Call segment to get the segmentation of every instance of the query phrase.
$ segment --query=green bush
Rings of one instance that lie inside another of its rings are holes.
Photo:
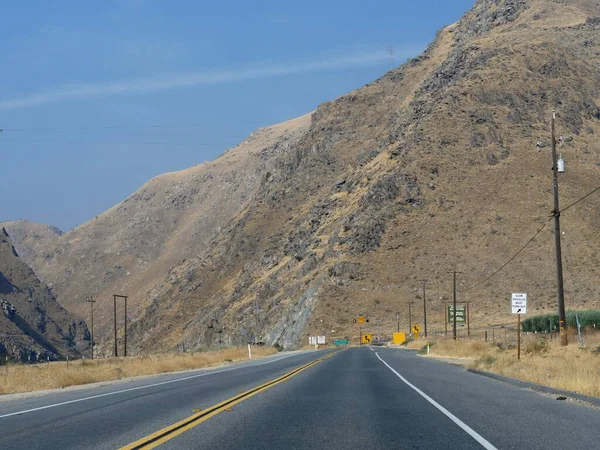
[[[559,320],[557,314],[551,314],[549,315],[542,315],[530,317],[522,321],[522,331],[527,332],[542,332],[557,331],[559,328]],[[585,310],[581,311],[566,311],[567,326],[569,327],[576,328],[576,313],[579,319],[582,328],[596,328],[600,329],[600,310]]]

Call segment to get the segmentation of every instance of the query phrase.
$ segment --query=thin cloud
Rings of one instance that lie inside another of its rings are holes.
[[[58,87],[53,90],[0,102],[0,110],[7,110],[25,108],[43,104],[72,100],[79,100],[110,95],[135,94],[143,94],[180,88],[205,85],[222,84],[284,76],[297,74],[336,70],[346,68],[370,66],[386,62],[389,58],[389,54],[384,51],[358,53],[298,63],[278,64],[271,64],[237,70],[218,70],[165,75],[160,77],[128,80],[105,83],[83,84],[74,84]],[[395,54],[400,58],[404,59],[414,55],[420,49],[416,47],[406,49]]]

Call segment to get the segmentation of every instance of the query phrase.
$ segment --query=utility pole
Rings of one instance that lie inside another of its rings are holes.
[[[411,306],[412,302],[410,302],[408,303],[409,317],[409,336],[412,337],[412,315]]]
[[[453,339],[457,341],[457,336],[456,315],[457,300],[456,295],[456,276],[458,273],[462,273],[463,272],[458,272],[455,270],[451,272],[449,272],[453,274]]]
[[[382,342],[381,341],[381,333],[380,320],[378,317],[378,343]]]
[[[554,233],[555,241],[556,263],[557,276],[558,298],[559,329],[561,342],[561,346],[568,346],[568,341],[564,295],[561,246],[560,217],[558,182],[558,172],[556,150],[555,125],[555,112],[553,109],[551,124],[551,145],[552,161],[553,183],[554,208],[553,212],[554,220]]]
[[[127,296],[124,296],[124,355],[126,358],[127,354]]]
[[[470,337],[470,317],[469,306],[470,302],[466,302],[466,311],[467,329],[467,336]]]
[[[89,297],[86,301],[86,302],[90,303],[90,310],[91,320],[90,318],[91,326],[91,358],[93,361],[94,357],[94,333],[93,304],[97,301],[93,300],[93,297]]]
[[[444,303],[444,317],[445,335],[446,340],[448,337],[448,331],[447,327],[448,323],[448,312],[447,303]]]
[[[117,296],[113,294],[113,309],[114,315],[113,313],[114,321],[114,349],[113,354],[114,352],[114,357],[118,357],[117,335],[117,326],[116,305],[116,300]]]
[[[128,296],[123,295],[113,294],[114,306],[114,356],[116,357],[118,356],[117,335],[117,325],[116,306],[117,298],[121,298],[124,299],[124,356],[127,356],[127,302]]]
[[[424,337],[427,337],[427,314],[426,293],[425,291],[426,287],[426,282],[429,280],[421,280],[422,282],[423,300],[424,320]]]

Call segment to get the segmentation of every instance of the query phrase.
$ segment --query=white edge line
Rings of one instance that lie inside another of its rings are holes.
[[[412,384],[401,375],[379,356],[379,352],[376,352],[377,358],[395,374],[399,378],[406,384],[424,398],[461,428],[479,443],[487,450],[496,450],[498,449],[480,435],[466,424],[418,388]]]
[[[96,395],[67,401],[21,411],[0,415],[0,419],[12,416],[24,414],[41,410],[89,400],[138,390],[187,380],[209,375],[246,368],[251,367],[255,367],[265,365],[287,358],[299,355],[297,353],[292,355],[288,355],[265,362],[248,366],[237,367],[213,371],[172,380],[165,381],[148,385],[140,386]]]

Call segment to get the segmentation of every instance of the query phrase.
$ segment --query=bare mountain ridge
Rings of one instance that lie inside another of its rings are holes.
[[[55,299],[49,289],[37,278],[33,272],[19,257],[6,230],[0,228],[0,354],[14,360],[28,361],[52,359],[60,357],[80,355],[90,347],[90,337],[84,321],[65,310]]]
[[[304,116],[287,122],[258,130],[237,146],[224,153],[220,158],[177,172],[168,173],[155,177],[126,199],[107,211],[77,228],[59,236],[40,232],[45,226],[21,221],[4,223],[9,233],[18,236],[16,246],[36,272],[51,288],[61,303],[70,310],[85,317],[89,316],[86,297],[93,295],[97,297],[96,332],[100,338],[112,323],[112,293],[130,294],[129,305],[133,317],[145,304],[148,291],[164,277],[168,269],[183,260],[196,255],[204,247],[219,228],[229,221],[247,201],[266,172],[270,159],[292,147],[307,127],[311,116]]]
[[[294,135],[285,152],[272,151],[247,195],[201,244],[191,248],[184,261],[172,259],[166,278],[163,270],[138,269],[152,290],[137,302],[148,307],[137,315],[130,337],[136,351],[174,350],[184,341],[187,348],[257,340],[289,348],[301,345],[308,334],[325,334],[328,338],[358,335],[352,320],[358,313],[368,315],[373,332],[377,317],[388,334],[396,328],[396,311],[400,312],[403,328],[407,328],[407,304],[412,300],[415,317],[420,317],[420,279],[428,279],[429,331],[443,330],[443,304],[451,298],[451,269],[459,269],[459,300],[471,302],[472,324],[475,329],[512,321],[508,306],[509,292],[524,291],[530,293],[532,313],[556,310],[552,228],[547,226],[528,248],[498,275],[479,284],[503,264],[548,220],[552,205],[548,143],[550,110],[558,110],[557,128],[566,141],[559,150],[567,159],[567,173],[561,177],[561,202],[565,206],[596,187],[599,173],[600,93],[600,7],[596,1],[481,0],[457,23],[444,28],[423,54],[364,87],[318,107],[310,119],[310,127]],[[600,292],[595,281],[599,260],[598,205],[591,198],[563,214],[565,281],[568,307],[594,307],[600,304]],[[84,240],[77,232],[64,241],[74,242],[68,258],[53,257],[55,263],[79,268],[70,257],[90,239],[101,250],[110,246],[91,232]],[[136,217],[125,201],[105,214],[105,219],[125,221]],[[159,204],[155,213],[170,219],[176,212]],[[111,256],[128,243],[117,235]],[[59,280],[65,293],[70,292],[69,276]],[[148,233],[148,245],[154,252],[156,235]],[[52,272],[41,264],[35,268],[46,276]],[[106,224],[95,226],[83,225],[101,233]],[[129,282],[128,291],[146,293]],[[105,285],[119,290],[118,282]],[[102,260],[96,267],[111,267]]]
[[[169,278],[153,292],[154,302],[132,328],[138,350],[175,348],[183,339],[187,347],[253,340],[290,347],[301,345],[309,334],[323,334],[332,338],[358,335],[352,319],[360,313],[370,316],[372,332],[379,317],[385,333],[395,330],[397,310],[406,329],[408,301],[416,302],[413,311],[421,322],[420,279],[429,279],[430,330],[443,331],[443,303],[451,299],[451,269],[459,269],[459,300],[470,301],[474,329],[512,322],[508,306],[510,291],[530,292],[532,313],[556,310],[552,228],[548,227],[521,256],[488,282],[478,285],[511,257],[549,217],[552,206],[548,125],[552,108],[558,109],[558,131],[566,137],[561,151],[567,159],[568,173],[561,178],[561,196],[565,205],[597,187],[600,153],[595,137],[600,130],[600,40],[600,8],[596,2],[530,1],[480,1],[456,24],[443,28],[427,51],[373,83],[316,109],[309,131],[296,148],[276,161],[272,181],[264,183],[230,228],[220,235],[201,258],[189,260],[173,269]],[[600,293],[594,281],[598,263],[598,208],[589,201],[563,216],[567,299],[569,307],[594,307],[600,305]],[[188,287],[201,277],[202,289],[191,292]]]

